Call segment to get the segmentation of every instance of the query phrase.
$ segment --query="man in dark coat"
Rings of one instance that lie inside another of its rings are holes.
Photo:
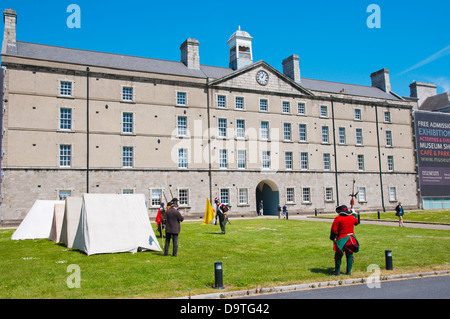
[[[164,256],[168,256],[170,241],[172,238],[173,246],[173,256],[177,257],[178,243],[178,236],[180,232],[180,223],[185,219],[178,210],[178,199],[174,198],[168,205],[168,210],[166,210],[166,237],[164,251]]]

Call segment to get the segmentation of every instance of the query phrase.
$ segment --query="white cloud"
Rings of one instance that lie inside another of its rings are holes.
[[[406,73],[423,66],[432,62],[438,59],[450,54],[450,45],[448,45],[448,46],[441,50],[437,52],[425,59],[407,69],[399,73],[399,75],[405,74]]]

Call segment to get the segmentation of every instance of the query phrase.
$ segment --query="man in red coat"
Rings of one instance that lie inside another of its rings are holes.
[[[354,226],[358,225],[358,221],[352,213],[345,205],[343,205],[336,208],[336,212],[340,215],[335,218],[331,228],[330,239],[334,241],[335,261],[335,268],[334,275],[340,275],[340,268],[343,254],[346,253],[347,265],[347,275],[351,275],[351,271],[354,260],[353,257],[353,253],[357,253],[359,250],[359,244],[354,233]]]

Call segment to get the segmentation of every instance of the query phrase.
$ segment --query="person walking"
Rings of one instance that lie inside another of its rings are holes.
[[[257,209],[258,216],[262,216],[263,214],[263,201],[262,199],[258,205],[258,211]]]
[[[176,257],[178,249],[178,236],[180,232],[180,223],[185,219],[181,214],[178,209],[178,200],[179,199],[175,198],[167,205],[168,207],[165,214],[166,216],[166,237],[164,251],[164,256],[168,256],[170,243],[172,239],[173,249],[173,256]]]
[[[339,214],[334,220],[331,228],[330,239],[333,240],[334,244],[333,248],[335,252],[335,270],[332,275],[340,275],[340,268],[343,255],[345,253],[347,261],[347,275],[351,275],[352,266],[354,261],[353,254],[359,252],[359,243],[354,233],[354,226],[358,224],[358,220],[344,204],[336,208],[336,212]]]
[[[231,207],[230,205],[226,204],[220,204],[217,208],[217,212],[216,212],[219,219],[219,222],[222,234],[225,234],[225,228],[227,220],[227,218],[226,214],[229,210]]]
[[[288,213],[287,206],[285,203],[282,209],[283,209],[283,218],[286,219],[288,218]]]
[[[403,222],[404,209],[403,208],[401,202],[398,202],[398,204],[395,209],[396,213],[395,215],[399,217],[399,227],[405,227],[405,226]]]

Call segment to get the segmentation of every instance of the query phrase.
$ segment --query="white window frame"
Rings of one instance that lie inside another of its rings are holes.
[[[135,157],[135,148],[136,147],[127,145],[128,146],[122,146],[122,168],[133,168],[135,164],[134,155]],[[130,154],[125,154],[126,149],[131,149],[131,156],[128,155]],[[131,165],[127,165],[130,163],[131,161]]]
[[[237,165],[238,169],[246,169],[247,165],[247,151],[245,150],[237,150]],[[243,158],[241,156],[243,153]],[[243,163],[243,167],[242,166]],[[243,162],[242,161],[243,159]]]
[[[359,203],[363,203],[367,202],[367,198],[366,187],[358,187],[358,201]]]
[[[283,123],[283,141],[290,142],[292,141],[292,123]],[[287,129],[288,127],[288,131]]]
[[[300,169],[305,171],[308,170],[309,166],[309,156],[308,152],[301,152],[300,155]]]
[[[58,117],[59,123],[59,131],[70,132],[74,131],[74,127],[73,112],[74,108],[73,107],[61,106],[63,107],[59,107],[59,119]],[[70,110],[70,117],[69,119],[65,118],[63,118],[62,113],[63,110]],[[69,122],[70,128],[64,128],[62,127],[63,123],[63,121]]]
[[[235,119],[236,125],[236,138],[239,139],[245,139],[246,137],[246,133],[245,126],[246,128],[246,123],[245,119]],[[242,123],[243,125],[243,127],[241,127],[237,124],[239,124]]]
[[[269,100],[264,98],[260,98],[259,101],[259,111],[262,112],[269,112]],[[265,101],[265,108],[267,109],[261,109],[262,103],[262,101]]]
[[[323,153],[323,170],[326,171],[330,171],[331,169],[331,154],[329,153]],[[328,157],[327,159],[325,158]],[[328,164],[328,168],[327,166]]]
[[[392,122],[391,113],[390,111],[384,111],[384,123],[390,123]]]
[[[261,140],[265,140],[266,141],[270,140],[270,122],[268,121],[261,121],[260,124],[260,130]],[[267,123],[267,128],[265,129],[263,129],[263,123]],[[267,134],[262,134],[265,133]]]
[[[302,190],[302,203],[305,204],[310,204],[312,203],[311,198],[311,188],[309,187],[303,187]]]
[[[327,118],[329,117],[328,110],[328,106],[326,105],[320,105],[320,110],[319,108],[320,114],[320,118]]]
[[[261,156],[262,162],[262,169],[271,169],[271,152],[269,151],[262,151],[262,158]]]
[[[305,116],[306,114],[306,103],[304,102],[297,102],[297,114],[300,115]],[[301,112],[301,109],[303,109],[303,112]],[[302,108],[301,106],[302,104]]]
[[[325,125],[321,127],[321,143],[324,144],[330,144],[329,127]],[[324,129],[326,129],[326,132],[324,132]]]
[[[239,110],[244,111],[245,109],[245,97],[241,96],[235,96],[235,110]],[[240,102],[237,101],[240,100]],[[241,107],[238,107],[239,106]]]
[[[308,142],[308,125],[303,123],[299,123],[299,142],[306,143],[304,142]],[[302,129],[303,125],[305,129],[304,134],[304,139],[302,139]]]
[[[177,151],[177,168],[180,169],[187,169],[189,161],[188,160],[189,156],[188,155],[188,149],[186,148],[179,148]],[[182,152],[183,154],[179,153]],[[179,156],[182,155],[184,156]]]
[[[387,162],[388,170],[389,172],[393,172],[395,168],[394,161],[394,156],[392,155],[388,155],[387,158]]]
[[[344,127],[339,127],[338,130],[339,140],[339,144],[342,145],[346,145],[346,128]]]
[[[288,170],[293,170],[293,152],[291,151],[286,151],[285,154],[285,169]],[[287,157],[290,156],[290,158]]]
[[[357,165],[358,171],[365,171],[365,162],[364,155],[362,154],[357,154]]]
[[[248,204],[248,197],[249,189],[247,188],[238,188],[238,206],[247,206]],[[243,194],[244,192],[246,194]],[[245,199],[245,201],[242,200]],[[241,193],[242,191],[243,193]]]
[[[178,188],[178,199],[179,207],[190,207],[190,189],[188,188]],[[184,194],[181,193],[186,193],[186,197]]]
[[[121,101],[123,102],[134,103],[135,101],[135,88],[134,86],[126,85],[122,85],[121,88]],[[125,89],[131,89],[131,95],[130,94],[129,92],[125,92]],[[127,98],[129,97],[131,96],[131,97],[131,99]]]
[[[357,121],[362,121],[362,109],[360,108],[354,108],[354,120]]]
[[[122,114],[122,120],[121,124],[122,128],[122,134],[133,135],[135,131],[135,116],[134,112],[129,112],[123,111]],[[129,123],[125,123],[125,114],[131,114],[132,116],[131,128],[131,132],[126,132],[125,129],[125,124],[131,124]]]
[[[219,199],[220,203],[225,204],[230,204],[230,189],[225,187],[226,188],[220,188],[219,191]],[[226,200],[225,199],[226,196]],[[225,194],[226,192],[226,195]]]
[[[286,198],[285,197],[286,203],[287,204],[295,204],[295,187],[291,186],[289,186],[285,188],[285,192]]]
[[[73,80],[69,80],[65,79],[63,80],[59,80],[58,83],[58,97],[67,97],[72,98],[74,95],[74,82]],[[63,83],[70,83],[70,88],[63,88]],[[63,92],[68,92],[71,94],[63,94]]]
[[[220,149],[219,152],[219,168],[222,169],[228,169],[228,153],[227,149]]]
[[[386,147],[393,147],[393,135],[391,130],[387,130],[385,131],[386,141]]]
[[[388,190],[389,192],[389,201],[392,202],[397,202],[397,194],[396,187],[392,186],[390,186]]]
[[[291,108],[290,101],[283,101],[281,102],[282,114],[291,114]]]
[[[188,136],[188,119],[186,115],[177,115],[177,133],[177,137],[184,137]],[[180,125],[180,119],[183,118],[185,119],[185,125]]]
[[[162,199],[163,189],[161,188],[150,188],[150,205],[148,205],[152,208],[158,208]],[[157,192],[159,192],[159,197],[157,198],[154,197],[154,191]],[[153,201],[158,201],[154,203]]]
[[[58,147],[58,166],[61,168],[68,168],[72,167],[73,145],[71,144],[59,144]],[[63,152],[67,152],[68,151],[71,153],[67,154],[63,154]],[[68,149],[64,150],[65,147],[68,147]]]
[[[175,98],[175,100],[176,106],[185,107],[189,106],[188,105],[188,92],[186,91],[176,91]],[[180,95],[184,95],[184,98],[180,97]]]
[[[361,146],[364,145],[363,130],[362,128],[355,128],[355,143],[357,146]],[[358,132],[360,132],[360,141],[358,141]]]
[[[228,122],[227,118],[218,118],[217,121],[217,137],[220,138],[226,138],[227,136]],[[224,127],[223,125],[224,123]]]
[[[334,202],[334,191],[333,187],[325,187],[324,194],[324,200],[327,202]]]
[[[227,95],[223,94],[217,94],[216,97],[216,104],[217,108],[224,109],[228,108],[227,107]],[[223,101],[221,101],[221,98],[223,98]],[[224,105],[221,105],[222,104]]]

